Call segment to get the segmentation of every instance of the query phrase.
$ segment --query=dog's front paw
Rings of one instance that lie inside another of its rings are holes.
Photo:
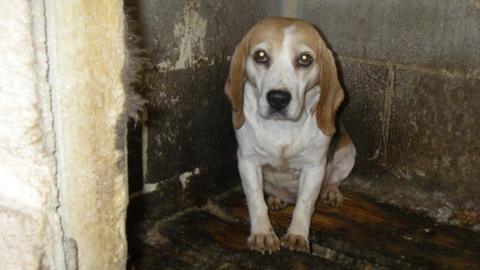
[[[252,234],[248,237],[247,242],[248,246],[251,250],[255,250],[261,252],[263,255],[266,251],[270,254],[275,251],[276,251],[280,250],[280,242],[278,238],[275,234],[276,233],[271,233],[267,234]]]
[[[337,207],[340,207],[343,203],[343,196],[339,189],[337,185],[327,185],[321,192],[321,196],[320,198],[323,203],[329,205]]]
[[[300,251],[309,253],[310,249],[310,245],[308,240],[306,238],[301,235],[291,234],[288,233],[281,238],[281,243],[282,247],[287,248],[285,249]]]

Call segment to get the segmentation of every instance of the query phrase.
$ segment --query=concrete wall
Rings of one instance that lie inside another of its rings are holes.
[[[145,95],[149,101],[143,133],[143,172],[147,190],[158,188],[169,192],[156,192],[157,202],[166,196],[164,203],[176,209],[200,202],[196,198],[199,194],[203,199],[209,194],[223,190],[228,186],[238,184],[238,180],[230,181],[236,172],[234,161],[236,145],[231,124],[231,109],[223,93],[223,88],[231,55],[235,46],[254,23],[265,16],[282,14],[284,5],[281,1],[244,1],[170,0],[142,0],[138,1],[126,1],[126,8],[133,20],[132,29],[141,39],[140,45],[145,51],[145,56],[150,62],[143,74],[143,84],[139,88]],[[179,178],[180,174],[193,171],[198,166],[200,173],[193,176],[189,184],[182,187]],[[215,176],[217,169],[229,167],[221,173],[222,177]],[[217,180],[223,178],[223,183]],[[131,183],[131,187],[138,185]]]
[[[441,220],[459,222],[455,217],[459,212],[469,209],[479,211],[480,173],[480,139],[480,52],[480,2],[472,0],[457,1],[429,0],[386,1],[362,0],[358,1],[342,0],[324,0],[320,1],[297,1],[296,16],[307,20],[317,25],[339,58],[343,82],[351,99],[344,112],[343,117],[359,150],[359,163],[356,168],[357,176],[352,178],[349,184],[354,188],[369,194],[410,207],[426,210]]]
[[[150,200],[154,202],[168,195],[173,198],[166,200],[170,213],[199,201],[188,196],[216,192],[234,184],[227,181],[219,183],[217,175],[202,174],[217,166],[235,171],[234,158],[235,144],[231,127],[229,106],[222,93],[230,56],[236,43],[251,25],[266,15],[282,15],[302,18],[318,26],[332,49],[336,53],[342,81],[350,97],[342,116],[358,148],[358,164],[347,186],[373,196],[412,208],[424,210],[441,220],[459,222],[455,217],[460,211],[479,211],[480,145],[478,137],[480,113],[480,54],[477,49],[480,42],[480,4],[478,0],[449,1],[411,0],[401,1],[345,0],[225,1],[204,1],[200,0],[168,1],[139,0],[126,2],[136,23],[136,29],[150,63],[143,76],[144,80],[141,87],[149,101],[146,124],[143,133],[143,178],[138,181],[147,183],[146,190],[159,189],[169,190]],[[197,166],[202,172],[191,179],[192,188],[182,189],[179,174],[192,171]],[[221,179],[232,179],[233,175],[226,173]]]

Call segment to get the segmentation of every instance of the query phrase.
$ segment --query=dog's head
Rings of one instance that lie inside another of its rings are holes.
[[[339,82],[333,56],[317,30],[310,24],[300,20],[276,17],[265,19],[254,25],[237,46],[232,57],[230,69],[225,88],[225,92],[232,105],[233,111],[233,123],[235,128],[240,128],[246,120],[243,111],[243,90],[245,79],[254,86],[257,100],[258,114],[266,120],[297,121],[305,108],[305,94],[316,86],[320,86],[320,97],[315,109],[317,124],[324,134],[331,136],[335,131],[335,114],[344,97],[344,92]]]

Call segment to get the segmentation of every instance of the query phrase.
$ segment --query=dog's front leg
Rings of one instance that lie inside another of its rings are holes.
[[[247,240],[247,243],[250,249],[253,249],[263,253],[266,251],[270,253],[280,249],[280,242],[271,225],[268,213],[268,208],[265,201],[263,187],[263,178],[261,166],[249,160],[243,159],[239,156],[238,161],[239,170],[242,184],[246,197],[250,219],[251,227],[250,235]]]
[[[307,252],[310,250],[309,239],[308,241],[310,223],[313,212],[315,208],[315,204],[320,190],[325,171],[326,160],[319,165],[313,165],[303,168],[300,178],[298,193],[295,209],[294,209],[291,223],[285,236],[282,237],[282,246],[292,250],[297,250]]]

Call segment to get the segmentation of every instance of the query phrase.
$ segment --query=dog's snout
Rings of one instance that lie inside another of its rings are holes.
[[[289,103],[291,99],[291,96],[289,92],[281,90],[272,90],[267,93],[267,100],[269,104],[272,108],[276,110],[280,110],[286,107]]]

